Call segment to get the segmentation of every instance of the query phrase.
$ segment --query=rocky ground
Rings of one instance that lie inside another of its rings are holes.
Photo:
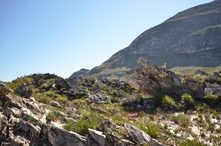
[[[13,145],[12,146],[30,145],[35,146],[82,146],[86,145],[97,146],[122,146],[149,145],[153,146],[174,145],[184,145],[188,146],[207,145],[221,145],[221,113],[220,109],[221,101],[221,79],[220,72],[216,72],[210,75],[198,70],[195,75],[186,75],[177,72],[175,73],[160,67],[151,64],[142,58],[137,61],[143,66],[126,74],[128,82],[87,77],[85,78],[79,77],[71,79],[64,79],[52,74],[35,74],[18,78],[10,82],[6,83],[0,82],[0,144],[3,146]]]

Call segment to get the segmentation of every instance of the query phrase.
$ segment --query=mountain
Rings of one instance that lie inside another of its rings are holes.
[[[221,0],[216,0],[209,3],[203,4],[186,10],[179,13],[160,24],[152,28],[145,31],[140,35],[127,47],[123,49],[116,53],[106,61],[99,66],[93,68],[92,70],[83,72],[81,71],[81,76],[118,77],[123,77],[124,72],[134,68],[138,66],[136,62],[138,58],[142,57],[150,62],[159,66],[161,66],[167,61],[167,68],[171,68],[177,66],[195,66],[212,67],[221,65]],[[76,75],[72,75],[70,78],[74,77]]]

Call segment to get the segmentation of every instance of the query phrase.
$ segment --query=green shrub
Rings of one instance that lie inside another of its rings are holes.
[[[152,137],[150,138],[157,138],[157,137],[159,134],[159,128],[158,127],[160,126],[154,123],[146,122],[144,124],[140,125],[140,129],[145,132],[149,135]]]
[[[182,93],[181,100],[186,107],[188,107],[194,105],[194,100],[190,94],[186,93],[184,93],[183,95]]]
[[[175,103],[174,99],[167,95],[165,95],[162,100],[162,105],[163,107],[168,109],[169,108],[170,109],[175,107]]]
[[[33,83],[33,78],[29,77],[22,77],[18,78],[14,80],[11,82],[6,83],[10,88],[14,90],[18,87],[24,83],[28,85],[32,85]]]
[[[48,113],[46,119],[48,124],[49,123],[52,121],[64,120],[64,115],[58,113],[57,110],[52,110],[54,111],[51,111]]]
[[[57,116],[55,112],[51,111],[51,113],[50,111],[46,117],[47,123],[50,123],[52,121],[56,121],[57,120]]]
[[[215,104],[218,100],[218,96],[214,94],[207,94],[204,96],[204,100],[205,99],[207,104],[211,105]]]
[[[61,95],[57,93],[56,93],[53,91],[50,90],[45,92],[40,92],[36,93],[35,98],[37,101],[42,103],[49,104],[51,100],[54,100],[59,102],[60,103],[64,104],[68,102],[68,97],[65,95]]]

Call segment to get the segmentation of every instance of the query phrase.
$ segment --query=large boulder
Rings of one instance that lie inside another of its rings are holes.
[[[48,131],[48,138],[50,142],[53,146],[74,146],[72,145],[81,146],[86,146],[87,142],[86,144],[86,137],[80,135],[74,132],[70,132],[64,129],[59,128],[54,126],[51,126]]]
[[[126,124],[125,122],[124,126],[126,130],[130,137],[140,144],[150,144],[151,140],[151,137],[143,131],[139,129],[135,126],[130,124]]]
[[[33,92],[30,86],[25,84],[20,85],[17,89],[16,87],[15,93],[16,93],[23,97],[28,98],[31,96]]]
[[[105,146],[106,140],[106,135],[105,135],[100,131],[99,131],[92,129],[88,129],[90,136],[98,143],[99,143],[100,146]]]
[[[111,98],[108,96],[102,93],[98,93],[96,94],[88,94],[88,96],[92,102],[99,104],[103,104],[108,103],[111,101]]]
[[[216,84],[206,83],[205,82],[206,88],[204,89],[204,93],[207,94],[214,94],[220,97],[221,97],[221,86]]]
[[[126,73],[127,81],[133,88],[142,92],[152,95],[157,92],[161,92],[163,94],[173,96],[178,96],[178,97],[184,93],[189,93],[194,96],[192,97],[200,98],[198,97],[203,97],[203,89],[196,83],[191,81],[181,82],[181,79],[177,76],[171,71],[165,69],[165,68],[161,67],[157,67],[157,66],[150,63],[146,60],[142,58],[139,58],[137,62],[139,64],[143,67],[141,68],[136,68],[136,69]]]

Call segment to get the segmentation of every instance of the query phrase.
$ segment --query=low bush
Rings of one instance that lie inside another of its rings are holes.
[[[181,126],[186,127],[188,127],[190,124],[190,119],[189,115],[181,114],[177,115],[179,116],[173,116],[173,121]]]
[[[28,85],[32,85],[33,83],[33,78],[29,77],[22,77],[18,78],[14,80],[11,82],[6,83],[10,88],[14,90],[18,87],[24,83]]]
[[[205,100],[207,104],[212,105],[214,105],[218,100],[218,96],[214,94],[206,94],[204,97]]]
[[[173,98],[167,95],[165,95],[162,100],[162,106],[166,109],[171,109],[176,107],[175,102]]]
[[[184,94],[183,93],[181,97],[181,101],[184,105],[186,109],[187,108],[194,105],[194,100],[190,94],[186,93],[185,93]]]
[[[143,123],[141,126],[140,124],[140,129],[145,132],[149,135],[150,135],[151,138],[157,138],[157,137],[159,134],[159,125],[158,125],[154,123],[147,122]]]

